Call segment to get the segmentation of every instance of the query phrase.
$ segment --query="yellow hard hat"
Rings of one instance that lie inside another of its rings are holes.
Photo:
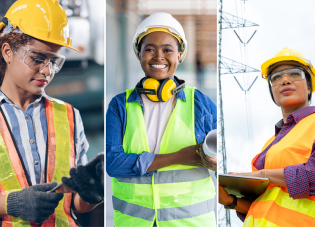
[[[9,21],[12,26],[17,27],[24,33],[35,38],[69,48],[78,51],[78,50],[72,47],[72,40],[69,35],[69,29],[68,20],[66,14],[64,10],[57,0],[18,0],[10,7],[5,16]]]
[[[285,48],[280,51],[276,53],[274,57],[268,60],[261,65],[262,76],[266,79],[267,83],[268,81],[268,76],[271,71],[278,65],[282,63],[297,65],[299,65],[306,69],[310,74],[311,76],[312,83],[313,89],[312,89],[314,93],[315,89],[315,69],[310,60],[309,60],[301,53],[293,49]]]

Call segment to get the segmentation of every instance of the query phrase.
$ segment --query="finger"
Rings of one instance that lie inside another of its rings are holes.
[[[64,196],[63,193],[53,193],[41,192],[37,192],[36,194],[39,202],[44,202],[42,201],[49,202],[56,202],[58,203],[63,197]]]
[[[191,148],[195,150],[199,150],[200,146],[201,145],[198,144],[190,146]]]
[[[228,172],[228,174],[232,175],[236,175],[238,173],[232,172]]]
[[[104,167],[103,163],[98,163],[96,167],[96,174],[99,178],[101,182],[102,185],[104,185]]]
[[[58,185],[58,182],[51,182],[53,183],[48,183],[35,185],[30,187],[32,190],[46,192],[50,191],[52,189]]]
[[[41,202],[41,203],[39,207],[40,210],[44,210],[51,211],[53,213],[56,207],[58,206],[59,202],[59,201],[55,202]]]
[[[83,183],[84,184],[89,184],[92,178],[93,180],[93,177],[92,176],[86,167],[81,165],[79,165],[75,168],[72,168],[70,171],[70,175],[73,181],[77,182],[79,185]],[[91,183],[93,183],[92,181]]]
[[[100,162],[104,162],[104,153],[101,153],[96,156],[85,165],[87,168],[95,169],[95,166]]]
[[[80,192],[81,190],[81,189],[77,184],[77,183],[70,178],[64,177],[62,177],[62,182],[71,189],[77,192]]]
[[[103,175],[104,177],[104,167],[103,162],[102,164],[101,162],[97,164],[96,169],[96,175],[101,178],[102,178]]]
[[[38,224],[42,223],[50,218],[50,217],[54,212],[54,208],[51,212],[51,210],[43,210],[40,212],[41,216],[40,214],[36,220],[33,221]]]
[[[95,183],[95,180],[91,175],[85,166],[80,165],[75,168],[72,168],[70,171],[71,180],[75,182],[79,187],[81,187],[88,184],[92,184]]]
[[[82,184],[94,184],[96,179],[95,178],[95,174],[96,170],[94,168],[94,176],[91,174],[85,166],[78,166],[76,172],[77,173],[75,177],[74,175],[74,178],[76,182],[78,177],[78,181],[82,182]]]

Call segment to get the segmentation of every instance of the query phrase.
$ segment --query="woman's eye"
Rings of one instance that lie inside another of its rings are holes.
[[[292,71],[291,76],[296,77],[300,76],[301,75],[297,72],[293,72]]]
[[[33,60],[35,64],[40,64],[44,63],[45,59],[36,58],[32,57],[32,61]]]
[[[272,81],[276,81],[282,78],[281,77],[280,75],[276,75],[272,77]]]
[[[170,49],[165,49],[164,52],[174,52]]]
[[[148,48],[144,50],[148,52],[153,52],[154,50],[155,49]]]

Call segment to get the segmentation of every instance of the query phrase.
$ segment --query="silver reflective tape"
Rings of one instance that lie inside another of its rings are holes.
[[[188,206],[172,208],[158,209],[157,212],[157,217],[158,221],[168,221],[178,219],[192,218],[195,217],[205,214],[210,213],[208,212],[214,211],[215,199],[214,197],[213,199],[207,200],[203,202]]]
[[[157,172],[154,177],[154,183],[156,184],[171,183],[188,182],[200,180],[210,177],[210,174],[207,168],[201,167],[203,168],[199,168],[189,169],[179,170],[165,171]]]
[[[123,214],[129,215],[130,216],[144,219],[148,221],[153,221],[155,214],[155,210],[144,207],[121,200],[114,196],[112,196],[112,198],[113,206],[114,210],[120,211]]]
[[[181,170],[162,171],[154,174],[154,184],[174,183],[187,182],[195,181],[204,179],[210,177],[210,174],[207,168],[202,167],[202,168],[187,169]],[[126,183],[143,184],[152,184],[152,179],[151,175],[150,177],[142,176],[144,177],[124,178],[116,178],[118,182]]]
[[[127,183],[142,184],[152,184],[152,176],[148,177],[145,176],[143,177],[126,178],[116,178],[118,182]]]

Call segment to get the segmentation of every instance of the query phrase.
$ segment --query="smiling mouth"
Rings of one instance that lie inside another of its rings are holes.
[[[150,65],[152,68],[157,69],[164,69],[168,66],[166,65]]]

